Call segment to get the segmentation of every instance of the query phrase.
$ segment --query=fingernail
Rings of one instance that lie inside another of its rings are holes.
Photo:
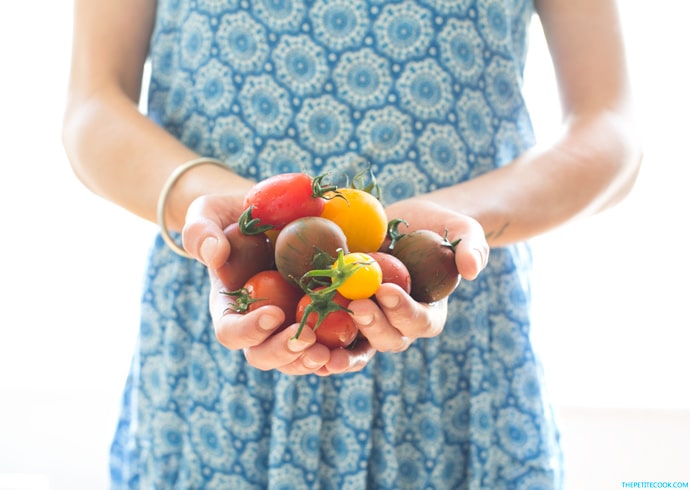
[[[311,343],[298,339],[300,338],[290,338],[288,342],[288,346],[289,350],[296,353],[304,351]]]
[[[473,254],[474,254],[478,272],[479,271],[481,270],[486,266],[484,254],[478,249],[473,249]]]
[[[399,296],[395,295],[391,295],[387,296],[383,296],[377,299],[380,305],[386,308],[394,308],[398,306],[400,302]]]
[[[315,369],[320,367],[324,364],[323,363],[317,362],[305,356],[303,359],[303,362],[304,366],[310,369]]]
[[[354,319],[357,324],[361,326],[366,326],[370,325],[373,321],[373,315],[369,314],[363,314],[361,315],[356,315],[355,314]]]
[[[277,325],[277,319],[271,315],[265,314],[260,316],[258,322],[259,327],[264,330],[269,331],[274,330]]]
[[[202,243],[200,249],[200,253],[201,257],[205,264],[209,264],[215,255],[217,250],[218,244],[218,239],[214,237],[207,237]]]

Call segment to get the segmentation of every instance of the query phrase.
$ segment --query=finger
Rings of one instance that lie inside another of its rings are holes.
[[[468,221],[468,229],[460,237],[460,242],[456,244],[455,253],[455,258],[456,266],[460,275],[464,279],[471,280],[475,279],[488,263],[490,252],[490,248],[486,240],[483,228],[473,220]]]
[[[294,338],[298,328],[298,324],[294,324],[270,337],[264,342],[256,346],[244,349],[245,356],[250,365],[262,370],[277,369],[290,374],[307,374],[318,369],[328,361],[330,353],[327,347],[316,343],[316,338],[312,330],[305,326],[298,338]]]
[[[208,220],[196,220],[198,221],[189,222],[183,227],[182,234],[182,242],[185,249],[188,253],[208,267],[213,269],[220,268],[228,259],[230,252],[230,244],[224,234],[222,229],[215,222]]]
[[[283,314],[279,307],[271,306],[265,306],[254,311],[246,313],[227,313],[218,321],[214,321],[215,332],[217,340],[224,346],[231,350],[237,350],[262,344],[269,337],[270,337],[283,321]]]
[[[232,350],[242,349],[260,344],[274,332],[283,322],[285,318],[284,313],[281,308],[273,305],[267,305],[250,312],[240,313],[233,310],[234,302],[231,297],[222,293],[223,286],[219,279],[211,274],[211,290],[209,298],[209,308],[217,339],[225,347]]]
[[[304,350],[304,354],[290,364],[276,368],[282,373],[292,375],[301,375],[317,373],[329,360],[331,353],[327,347],[318,342]]]
[[[367,305],[355,304],[356,321],[360,321],[360,330],[369,340],[376,349],[397,352],[407,349],[412,341],[417,338],[429,338],[437,335],[442,331],[446,319],[447,307],[447,300],[441,300],[430,304],[417,302],[396,285],[384,283],[376,294],[379,313]],[[371,318],[373,322],[367,326],[363,323]],[[371,317],[361,316],[363,312]]]
[[[187,252],[210,268],[219,268],[227,261],[230,251],[230,245],[223,230],[232,221],[231,217],[218,214],[216,210],[218,205],[213,203],[214,196],[204,196],[192,202],[187,211],[185,223],[182,232],[182,243]]]
[[[368,341],[375,350],[383,352],[400,352],[406,349],[411,343],[412,339],[404,335],[396,328],[388,322],[386,316],[377,308],[370,308],[357,308],[355,312],[355,320],[361,333]]]
[[[365,367],[376,352],[370,343],[362,337],[353,348],[341,348],[335,349],[330,352],[330,359],[316,374],[322,376],[361,371]]]
[[[384,305],[379,306],[376,301],[368,300],[358,300],[351,302],[348,308],[352,311],[354,320],[362,334],[369,342],[374,349],[383,352],[400,352],[408,347],[412,339],[408,338],[399,328],[410,322],[414,322],[414,318],[404,318],[400,325],[394,324],[392,320],[398,317],[394,315],[389,318],[383,309]],[[400,297],[405,294],[399,287],[391,284],[383,284],[377,293],[377,302],[381,297],[384,301],[397,303],[393,309],[388,308],[392,312],[399,307]],[[378,296],[383,288],[384,294]],[[398,316],[404,315],[402,310]]]
[[[440,300],[433,303],[419,303],[402,291],[391,291],[384,289],[376,293],[377,300],[388,322],[392,325],[407,339],[428,338],[436,336],[442,332],[446,320],[447,306],[447,299]]]

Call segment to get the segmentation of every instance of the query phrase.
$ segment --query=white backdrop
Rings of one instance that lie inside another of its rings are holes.
[[[0,116],[2,140],[0,190],[1,261],[0,332],[0,473],[37,473],[49,476],[52,489],[94,489],[104,485],[107,449],[137,328],[139,292],[146,252],[155,227],[90,194],[76,181],[63,154],[59,136],[69,56],[71,2],[64,0],[38,0],[31,2],[5,2],[0,9]],[[689,78],[683,67],[690,38],[687,34],[688,2],[623,0],[623,10],[640,117],[645,133],[645,163],[640,179],[630,198],[616,209],[535,240],[536,267],[534,340],[540,349],[555,402],[560,407],[690,408],[687,298],[690,273],[686,236],[688,197],[687,115]],[[545,48],[536,29],[527,75],[527,92],[538,134],[544,140],[552,138],[559,119],[558,104]]]
[[[583,222],[567,227],[535,240],[536,272],[535,295],[535,342],[540,344],[553,392],[559,404],[570,406],[651,407],[690,408],[690,392],[686,374],[690,372],[689,338],[690,314],[688,308],[690,257],[686,240],[690,194],[687,189],[690,178],[690,156],[687,151],[690,108],[690,75],[685,67],[690,40],[687,23],[690,13],[690,2],[668,0],[651,3],[643,0],[621,0],[621,4],[640,126],[643,134],[645,155],[639,180],[629,198],[616,208]],[[553,137],[556,93],[553,85],[539,84],[541,71],[548,65],[545,48],[535,37],[527,76],[527,89],[538,134],[547,139]]]

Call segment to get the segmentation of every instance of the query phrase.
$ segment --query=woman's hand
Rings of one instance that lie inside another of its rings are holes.
[[[300,375],[313,373],[323,375],[361,370],[375,352],[367,342],[358,343],[354,349],[330,349],[317,341],[314,333],[308,326],[304,326],[298,338],[294,338],[300,325],[295,323],[282,330],[278,328],[283,322],[285,313],[278,307],[273,305],[263,306],[253,311],[240,314],[228,309],[229,299],[223,292],[228,290],[213,269],[208,269],[211,279],[210,310],[217,339],[225,347],[232,350],[243,350],[246,360],[251,366],[263,370],[275,369],[287,374]]]
[[[294,324],[281,331],[277,331],[283,322],[285,314],[279,307],[271,305],[262,307],[248,313],[236,313],[227,307],[231,301],[224,292],[240,289],[247,278],[238,277],[234,269],[226,265],[232,252],[230,244],[222,230],[237,220],[237,213],[229,210],[238,209],[237,196],[221,195],[210,195],[196,199],[189,208],[182,233],[184,246],[189,253],[208,267],[211,286],[209,305],[216,337],[221,344],[231,350],[243,350],[249,364],[261,370],[275,369],[288,374],[306,374],[313,373],[324,375],[361,370],[375,353],[373,347],[365,340],[352,349],[331,349],[317,342],[314,332],[308,327],[304,327],[298,339],[294,339],[299,324]]]
[[[478,221],[468,216],[457,213],[435,203],[419,198],[414,198],[400,201],[386,208],[388,219],[404,219],[408,226],[401,224],[399,230],[403,233],[424,229],[433,231],[444,237],[447,232],[447,238],[451,242],[461,239],[455,248],[455,260],[458,271],[462,279],[473,280],[487,266],[490,250],[484,230]]]
[[[353,313],[355,321],[361,333],[376,351],[385,352],[401,352],[407,349],[415,339],[432,337],[440,334],[443,329],[447,315],[447,299],[429,304],[417,302],[397,285],[388,283],[381,286],[375,295],[376,300],[370,299],[356,300],[350,303],[349,308]]]
[[[443,329],[447,315],[447,299],[429,304],[416,302],[399,287],[393,284],[383,284],[375,294],[376,302],[370,299],[353,301],[349,307],[361,332],[369,341],[372,347],[379,351],[399,352],[405,350],[415,339],[437,336]],[[408,227],[400,230],[405,233],[421,229],[431,230],[443,235],[447,232],[449,241],[462,240],[456,245],[455,260],[458,272],[462,279],[473,280],[488,263],[489,249],[482,227],[476,220],[447,210],[433,203],[419,199],[412,199],[399,202],[387,208],[388,219],[400,218],[408,222]]]
[[[365,339],[360,341],[351,349],[330,349],[317,341],[313,331],[306,326],[296,340],[297,323],[278,331],[284,319],[284,312],[276,306],[265,306],[248,313],[239,314],[228,309],[229,299],[224,292],[239,289],[247,278],[237,277],[234,270],[226,266],[232,250],[223,230],[237,219],[236,213],[227,210],[238,209],[236,196],[212,195],[196,199],[189,208],[183,233],[183,243],[188,252],[208,267],[211,286],[209,304],[216,336],[221,344],[232,350],[243,350],[249,364],[261,370],[276,369],[287,374],[310,374],[327,375],[362,370],[376,351],[400,352],[407,349],[414,339],[439,335],[446,321],[447,309],[446,300],[430,304],[418,303],[396,285],[384,283],[376,294],[376,299],[354,300],[349,306]],[[481,226],[471,218],[447,211],[439,206],[420,200],[408,200],[387,209],[389,217],[403,217],[409,225],[408,231],[425,228],[444,233],[447,229],[449,240],[462,239],[456,248],[456,262],[459,273],[464,279],[474,279],[486,265],[489,251]]]

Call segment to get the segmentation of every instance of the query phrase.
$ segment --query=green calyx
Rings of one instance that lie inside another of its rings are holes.
[[[352,177],[352,183],[348,182],[348,186],[351,188],[363,191],[368,193],[380,200],[381,198],[381,189],[370,166],[368,168],[359,172]],[[368,175],[368,179],[364,177]]]
[[[366,263],[360,262],[356,262],[345,264],[344,259],[344,253],[342,249],[338,249],[338,256],[333,264],[331,268],[318,269],[312,270],[304,274],[300,280],[300,284],[305,284],[305,279],[318,278],[322,278],[330,279],[330,284],[318,292],[326,292],[335,291],[339,288],[356,272]]]
[[[344,250],[339,249],[337,258],[332,268],[316,269],[307,272],[297,282],[310,297],[311,301],[305,310],[294,338],[298,338],[302,331],[308,316],[313,313],[317,313],[317,320],[313,328],[315,332],[329,313],[341,310],[351,313],[351,311],[334,301],[337,290],[356,272],[365,264],[359,262],[344,264]]]
[[[322,290],[313,290],[307,293],[310,297],[311,301],[306,307],[298,328],[293,339],[298,339],[306,323],[308,317],[313,313],[317,313],[317,320],[313,328],[316,331],[328,315],[333,312],[340,311],[345,311],[351,313],[349,309],[337,303],[333,299],[338,291],[334,290],[326,291]]]
[[[327,185],[323,185],[323,181],[327,174],[324,174],[317,176],[312,179],[312,198],[316,198],[331,199],[335,197],[344,197],[339,193],[337,191],[337,186],[331,184]]]
[[[258,235],[274,228],[272,225],[260,225],[260,220],[257,218],[252,218],[252,213],[253,205],[244,210],[238,219],[238,225],[241,233],[245,235]]]
[[[408,222],[403,219],[396,218],[389,221],[387,229],[387,234],[391,241],[388,247],[389,250],[393,250],[396,244],[405,234],[398,230],[398,226],[403,223],[407,226],[409,226]]]
[[[407,235],[398,230],[398,226],[403,222],[408,227],[408,223],[403,219],[392,219],[388,224],[388,229],[387,234],[390,239],[390,243],[388,247],[389,250],[393,250],[398,241]],[[441,244],[442,246],[446,246],[450,248],[454,251],[458,243],[463,239],[459,238],[451,242],[448,238],[448,229],[446,228],[443,236],[442,237],[443,240]]]
[[[226,308],[225,312],[230,311],[237,313],[244,313],[248,311],[250,305],[253,303],[265,300],[267,298],[252,298],[249,289],[243,287],[237,290],[229,292],[225,291],[221,291],[222,294],[232,297],[234,302]]]
[[[443,237],[444,243],[443,241],[442,245],[451,248],[452,251],[455,252],[456,247],[459,242],[463,239],[459,238],[451,242],[448,238],[448,229],[445,229],[445,232]]]

